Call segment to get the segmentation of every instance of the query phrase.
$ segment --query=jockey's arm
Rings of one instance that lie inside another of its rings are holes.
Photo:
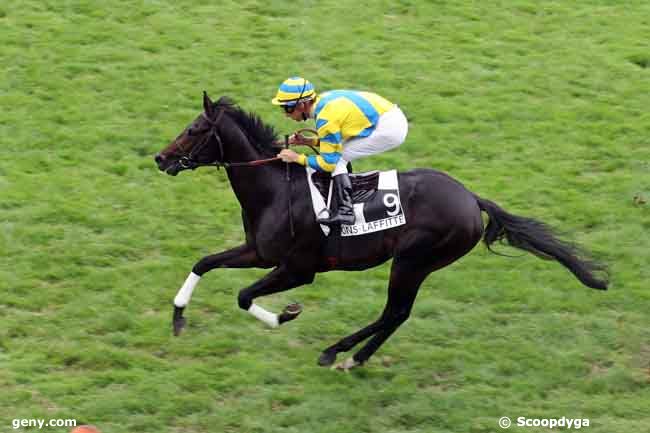
[[[339,159],[343,151],[341,125],[339,121],[334,120],[328,120],[320,117],[316,119],[316,125],[318,134],[320,154],[316,156],[312,155],[304,158],[300,158],[297,162],[309,166],[318,171],[333,172]]]
[[[309,166],[317,171],[328,172],[333,172],[339,159],[340,159],[342,150],[342,136],[340,127],[338,122],[322,120],[317,120],[318,134],[318,138],[309,138],[297,133],[289,137],[289,144],[307,144],[318,145],[320,149],[320,155],[307,155],[295,152],[289,149],[283,149],[279,154],[285,162],[294,162],[304,166]]]
[[[329,172],[331,173],[335,168],[337,163],[341,156],[341,148],[340,144],[332,143],[325,141],[321,138],[320,145],[320,155],[300,155],[299,160],[295,161],[302,165],[307,165],[318,171]]]

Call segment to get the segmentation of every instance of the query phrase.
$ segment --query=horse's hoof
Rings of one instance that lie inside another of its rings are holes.
[[[299,316],[302,311],[302,306],[298,303],[294,303],[286,306],[283,311],[278,317],[279,325],[293,320]]]
[[[349,370],[358,366],[362,364],[356,361],[355,361],[353,357],[351,357],[340,363],[339,363],[332,367],[332,369],[335,369],[340,371],[349,372]]]
[[[318,361],[318,365],[327,367],[333,365],[336,360],[337,355],[336,352],[329,352],[325,351],[320,356]]]
[[[184,307],[180,307],[174,306],[173,325],[173,330],[174,336],[179,336],[182,330],[186,324],[186,319],[182,316]]]
[[[186,324],[186,318],[182,317],[178,319],[175,319],[173,324],[174,330],[174,336],[179,336],[181,333]]]

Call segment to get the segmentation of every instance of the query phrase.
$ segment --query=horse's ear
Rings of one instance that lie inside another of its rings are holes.
[[[212,113],[213,109],[213,103],[209,97],[206,91],[204,89],[203,94],[203,102],[204,108],[206,115],[210,117]]]

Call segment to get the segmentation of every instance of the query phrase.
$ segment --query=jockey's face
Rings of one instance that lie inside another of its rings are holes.
[[[304,101],[296,104],[296,105],[293,111],[289,112],[285,110],[285,115],[290,118],[298,122],[303,121],[309,118],[311,109],[312,101]]]

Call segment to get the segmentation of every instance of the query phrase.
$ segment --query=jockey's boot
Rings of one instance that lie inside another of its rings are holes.
[[[348,173],[343,173],[333,177],[334,183],[334,188],[337,195],[338,207],[335,213],[329,218],[322,218],[317,220],[318,223],[328,225],[335,225],[339,224],[350,225],[354,224],[355,220],[354,210],[352,202],[352,186]]]

